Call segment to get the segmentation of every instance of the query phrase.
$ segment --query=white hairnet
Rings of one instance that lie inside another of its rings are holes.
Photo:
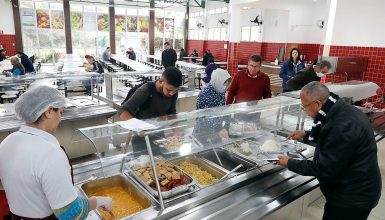
[[[230,78],[231,78],[230,74],[226,70],[219,68],[218,68],[212,72],[210,83],[214,88],[215,91],[220,92],[224,92],[223,90],[224,86],[224,82]]]
[[[39,117],[50,107],[57,108],[65,107],[66,103],[66,99],[58,90],[48,86],[39,86],[27,91],[23,94],[16,100],[15,105],[15,110],[17,118],[22,120],[27,123],[31,123],[36,122]]]

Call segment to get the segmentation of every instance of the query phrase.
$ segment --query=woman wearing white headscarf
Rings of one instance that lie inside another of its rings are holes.
[[[12,220],[27,219],[85,219],[89,211],[99,207],[103,207],[107,209],[111,209],[111,197],[93,197],[89,198],[78,196],[77,192],[72,183],[71,174],[71,168],[64,151],[61,149],[58,141],[52,134],[59,125],[66,101],[63,95],[56,89],[46,86],[40,86],[32,89],[23,94],[15,103],[15,108],[16,116],[26,123],[17,131],[11,134],[4,139],[0,145],[0,178],[3,185],[12,215]]]
[[[208,86],[202,89],[198,96],[196,105],[198,109],[210,108],[217,107],[225,105],[225,94],[231,83],[231,77],[227,71],[222,69],[217,69],[212,72],[211,80]],[[228,138],[228,123],[225,123],[228,121],[226,117],[218,117],[220,118],[198,120],[193,132],[193,135],[204,144],[208,141],[214,142],[219,140],[219,138]]]
[[[225,94],[228,88],[231,83],[231,77],[227,71],[219,68],[212,72],[212,74],[210,82],[208,86],[202,89],[198,96],[196,105],[198,110],[199,109],[200,109],[216,107],[225,105]]]

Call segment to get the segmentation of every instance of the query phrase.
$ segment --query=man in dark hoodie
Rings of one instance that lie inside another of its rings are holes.
[[[367,117],[357,108],[345,102],[336,95],[330,92],[327,87],[319,82],[315,81],[308,84],[302,88],[300,95],[302,107],[307,114],[315,120],[311,131],[307,132],[303,131],[295,131],[287,138],[294,139],[304,138],[304,142],[311,141],[316,144],[313,160],[304,160],[290,159],[286,156],[280,156],[278,164],[288,168],[289,170],[304,176],[315,176],[319,182],[320,188],[326,199],[326,203],[324,209],[323,220],[338,220],[342,219],[357,220],[366,220],[373,208],[377,205],[381,195],[381,176],[378,164],[377,153],[377,147],[373,130]]]
[[[25,68],[25,72],[29,73],[30,72],[34,72],[35,70],[31,61],[25,53],[21,52],[17,52],[16,55],[20,58],[21,62],[21,63],[24,67]]]

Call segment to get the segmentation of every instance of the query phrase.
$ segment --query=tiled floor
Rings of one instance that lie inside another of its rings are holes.
[[[385,139],[384,139],[377,144],[378,148],[378,157],[379,165],[382,176],[383,188],[381,198],[378,205],[373,209],[369,216],[368,220],[385,220]],[[325,202],[325,198],[321,197],[310,205],[306,214],[302,219],[305,220],[321,220],[322,218],[323,213],[323,209]]]

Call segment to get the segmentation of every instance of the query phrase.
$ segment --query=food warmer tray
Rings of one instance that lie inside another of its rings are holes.
[[[194,185],[198,182],[182,170],[180,169],[176,166],[172,164],[171,164],[174,169],[182,174],[187,176],[190,180],[191,182],[188,184],[179,186],[168,191],[165,191],[161,192],[162,196],[162,198],[167,199],[171,198],[175,196],[189,191],[193,191],[195,189]],[[134,171],[140,169],[144,167],[136,168],[129,166],[129,170],[128,172],[130,176],[131,176],[145,188],[148,192],[155,197],[158,197],[158,191],[153,189],[142,180]],[[166,161],[164,161],[158,158],[155,158],[155,163],[160,162],[169,163]]]
[[[199,158],[195,155],[188,155],[180,157],[170,160],[169,161],[169,162],[179,167],[180,164],[185,161],[194,164],[198,165],[201,169],[206,171],[219,180],[220,179],[228,173],[229,171],[215,164],[205,160]],[[195,184],[201,188],[206,187],[211,185],[207,185],[199,184],[198,180],[197,180],[191,175],[193,179],[194,178],[197,183]]]

